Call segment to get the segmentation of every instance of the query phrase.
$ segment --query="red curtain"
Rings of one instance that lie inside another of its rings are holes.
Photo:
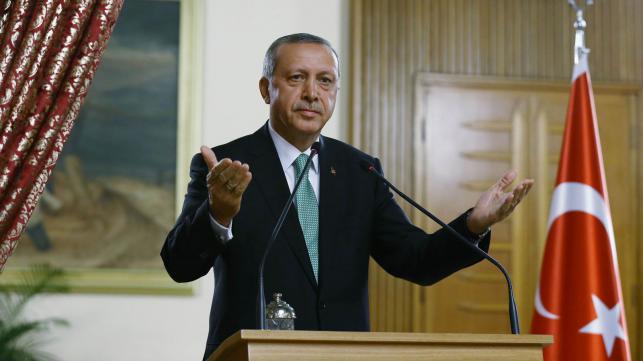
[[[112,31],[124,0],[0,0],[0,272],[15,248],[18,240],[36,205],[68,137]]]

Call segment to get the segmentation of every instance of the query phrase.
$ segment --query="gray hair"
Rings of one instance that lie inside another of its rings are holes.
[[[303,43],[324,45],[330,49],[334,55],[338,63],[338,77],[339,75],[339,58],[337,53],[330,43],[330,42],[325,39],[318,36],[306,33],[297,33],[280,37],[273,42],[268,49],[265,54],[263,65],[263,70],[262,75],[269,80],[273,76],[277,61],[277,52],[281,45],[288,44]]]

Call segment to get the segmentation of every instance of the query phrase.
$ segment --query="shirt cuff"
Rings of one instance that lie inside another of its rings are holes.
[[[490,227],[487,228],[484,232],[480,234],[476,234],[470,231],[467,225],[466,218],[468,218],[472,211],[472,209],[470,209],[466,212],[465,225],[465,229],[468,237],[474,245],[478,246],[481,240],[482,240],[488,235],[490,231]]]
[[[226,227],[218,223],[210,213],[208,212],[209,217],[211,226],[217,237],[221,241],[225,243],[226,242],[233,238],[232,229],[232,221],[228,227]]]
[[[479,234],[474,234],[469,231],[468,231],[470,235],[470,239],[471,239],[473,244],[477,246],[478,246],[481,241],[490,233],[490,228],[487,228],[483,233]]]

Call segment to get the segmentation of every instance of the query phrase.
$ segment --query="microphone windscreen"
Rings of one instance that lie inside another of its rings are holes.
[[[321,145],[319,141],[316,141],[311,145],[311,149],[316,151],[317,154],[319,154],[321,147]]]

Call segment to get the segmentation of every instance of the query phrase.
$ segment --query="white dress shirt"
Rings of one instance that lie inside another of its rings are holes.
[[[309,148],[303,152],[291,144],[275,131],[268,120],[268,125],[269,133],[275,146],[290,192],[292,193],[296,180],[295,168],[293,164],[299,155],[303,153],[310,156],[311,149]],[[319,203],[319,184],[320,180],[319,171],[319,163],[318,156],[314,156],[308,174],[308,178],[311,184],[316,197]],[[232,238],[232,223],[227,227],[220,224],[210,215],[210,223],[217,236],[221,241],[226,242]]]

